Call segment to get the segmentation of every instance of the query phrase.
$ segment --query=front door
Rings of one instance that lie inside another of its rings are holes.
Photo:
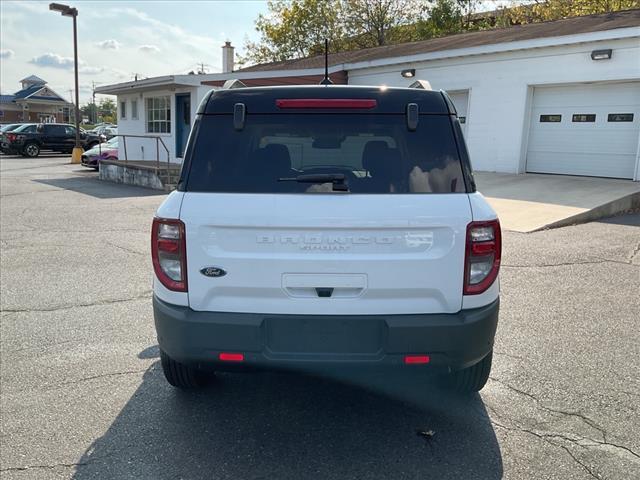
[[[191,119],[190,94],[176,94],[176,158],[181,158],[183,157],[191,127]]]

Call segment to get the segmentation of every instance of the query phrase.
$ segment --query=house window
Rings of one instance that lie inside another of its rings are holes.
[[[171,133],[171,113],[170,96],[164,96],[162,97],[146,98],[146,129],[147,133]]]
[[[540,115],[540,122],[543,123],[556,123],[561,122],[562,115],[558,114],[547,114],[545,115]]]
[[[131,115],[133,120],[137,120],[138,118],[138,112],[137,99],[132,99],[131,104]]]
[[[572,118],[572,122],[591,122],[589,123],[595,122],[596,116],[595,114],[573,114]]]
[[[120,104],[120,118],[122,119],[126,119],[126,101],[121,101]]]
[[[634,114],[632,113],[610,113],[612,114],[608,114],[608,122],[633,122]]]

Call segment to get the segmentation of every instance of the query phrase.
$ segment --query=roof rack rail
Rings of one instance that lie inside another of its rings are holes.
[[[245,84],[241,81],[237,79],[230,79],[226,81],[225,81],[222,87],[222,89],[230,89],[243,88],[247,88],[247,85]]]
[[[416,80],[416,81],[409,85],[409,88],[421,89],[428,90],[432,90],[431,86],[429,82],[425,80]]]

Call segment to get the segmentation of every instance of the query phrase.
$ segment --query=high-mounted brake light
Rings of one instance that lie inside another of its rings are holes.
[[[378,102],[374,99],[276,99],[276,106],[279,108],[306,109],[368,109],[375,108]]]
[[[154,218],[152,226],[151,244],[152,258],[155,273],[159,281],[169,290],[183,292],[187,291],[186,241],[185,234],[185,226],[180,220],[170,219]]]
[[[467,227],[463,294],[468,295],[479,294],[487,290],[493,283],[497,277],[499,270],[501,258],[501,231],[498,219],[490,221],[478,222],[471,222]]]

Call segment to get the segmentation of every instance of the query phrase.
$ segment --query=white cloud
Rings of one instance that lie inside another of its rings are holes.
[[[109,49],[113,50],[117,50],[121,47],[121,43],[114,39],[108,39],[97,43],[96,45],[100,48],[109,50]]]
[[[72,70],[74,67],[74,59],[70,57],[66,57],[53,53],[46,53],[30,59],[29,63],[42,67],[46,67],[67,70]],[[79,72],[86,74],[93,75],[101,73],[105,70],[103,67],[99,67],[86,65],[84,61],[79,61]]]
[[[74,64],[73,58],[69,57],[63,57],[57,54],[51,53],[45,53],[45,54],[32,58],[29,63],[40,66],[45,67],[68,69],[73,68]]]
[[[13,50],[9,49],[1,49],[0,52],[0,58],[3,59],[8,59],[13,57],[15,53]]]
[[[158,46],[149,44],[147,45],[142,45],[138,47],[140,51],[151,53],[155,53],[160,51],[160,49]]]

